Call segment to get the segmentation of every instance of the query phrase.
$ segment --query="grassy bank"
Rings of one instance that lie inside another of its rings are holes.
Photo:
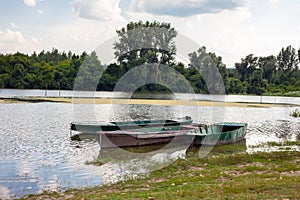
[[[17,98],[0,98],[0,103],[33,103],[49,102],[58,103],[71,103],[72,101],[72,99],[70,98],[56,98],[32,97],[21,97]]]
[[[276,96],[291,97],[300,97],[300,91],[291,91],[293,92],[281,93],[266,93],[262,94],[265,96]]]
[[[82,189],[71,189],[61,194],[57,193],[46,193],[27,197],[30,199],[300,199],[300,152],[294,151],[287,151],[267,153],[261,152],[253,154],[241,153],[232,153],[234,148],[231,146],[224,151],[228,153],[220,151],[224,147],[218,147],[215,152],[204,158],[199,158],[192,153],[185,159],[180,159],[163,169],[152,172],[149,176],[133,180],[129,180],[111,185]]]

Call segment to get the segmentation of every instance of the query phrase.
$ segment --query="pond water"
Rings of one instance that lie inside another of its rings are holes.
[[[71,141],[69,137],[69,123],[74,120],[99,120],[103,121],[120,120],[167,118],[179,117],[188,115],[193,117],[195,122],[210,123],[225,121],[244,122],[248,122],[247,141],[247,147],[269,141],[294,140],[300,137],[300,119],[291,117],[290,113],[300,105],[264,107],[209,107],[175,106],[133,105],[92,105],[57,103],[14,103],[10,104],[0,104],[0,198],[13,197],[19,197],[23,195],[40,192],[44,190],[62,191],[68,188],[93,186],[120,180],[126,176],[146,172],[135,160],[122,165],[115,163],[108,163],[102,166],[87,165],[85,161],[90,161],[98,157],[100,147],[96,141]],[[150,159],[163,159],[182,156],[182,151],[178,150],[165,157],[161,155],[153,155]],[[288,97],[287,101],[294,102],[299,100]]]

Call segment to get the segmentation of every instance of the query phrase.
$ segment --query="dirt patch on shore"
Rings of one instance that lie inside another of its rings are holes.
[[[136,105],[134,104],[141,105],[152,105],[175,106],[190,106],[213,107],[238,107],[245,108],[249,107],[266,108],[277,106],[289,106],[284,104],[276,104],[254,103],[232,102],[224,102],[202,101],[176,100],[164,100],[142,99],[122,99],[100,98],[58,98],[48,97],[50,98],[44,97],[40,98],[32,97],[26,98],[6,98],[0,99],[0,103],[36,103],[45,102],[62,103],[85,104],[127,104]]]

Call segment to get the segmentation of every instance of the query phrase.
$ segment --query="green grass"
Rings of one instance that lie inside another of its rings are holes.
[[[239,147],[226,146],[222,148],[226,151],[221,152],[222,146],[204,158],[197,158],[193,151],[187,159],[179,159],[167,167],[153,172],[146,177],[132,180],[128,180],[114,184],[84,189],[70,189],[61,194],[55,193],[46,193],[39,195],[33,195],[26,198],[32,199],[64,199],[68,198],[73,199],[285,199],[300,199],[300,152],[294,151],[270,152],[272,153],[261,152],[250,154],[244,152],[240,153],[232,150],[243,150]]]
[[[262,143],[258,145],[252,146],[251,147],[251,148],[262,147],[266,146],[269,147],[287,147],[296,146],[300,146],[300,140],[295,140],[297,141],[287,141],[277,142],[271,141],[273,142]]]
[[[290,115],[290,116],[295,117],[295,118],[300,117],[300,110],[296,109],[297,110],[292,111]]]
[[[45,102],[58,103],[63,103],[67,102],[67,99],[69,98],[62,98],[64,97],[56,98],[57,99],[55,100],[52,99],[56,99],[55,98],[51,99],[53,98],[41,97],[42,98],[34,97],[23,97],[17,98],[19,97],[15,97],[13,98],[0,98],[0,100],[2,100],[8,102],[17,102],[34,103],[41,103]]]
[[[280,93],[265,93],[262,95],[267,96],[280,96],[295,97],[300,97],[300,91],[290,91],[292,92]]]

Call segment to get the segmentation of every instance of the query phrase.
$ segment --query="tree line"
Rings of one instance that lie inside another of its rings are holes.
[[[96,84],[95,89],[99,91],[113,91],[119,79],[127,72],[137,66],[142,65],[150,65],[155,62],[161,65],[167,65],[185,77],[189,82],[193,89],[197,93],[211,93],[213,89],[217,94],[220,88],[224,88],[227,94],[253,94],[260,95],[265,93],[280,94],[300,91],[300,72],[299,68],[300,60],[300,51],[290,46],[282,48],[277,55],[272,55],[264,57],[260,57],[250,54],[235,63],[234,68],[227,68],[223,62],[221,57],[212,52],[208,52],[204,46],[188,54],[189,64],[185,65],[181,62],[175,60],[176,48],[175,39],[177,35],[177,31],[168,23],[152,22],[143,22],[132,22],[117,32],[119,39],[114,45],[116,62],[104,66],[98,58],[96,52],[77,54],[70,52],[62,52],[54,48],[50,51],[42,51],[38,53],[34,52],[30,55],[21,53],[9,54],[0,54],[0,88],[27,89],[45,89],[72,90],[76,83],[76,87],[82,90],[89,90],[91,86]],[[167,91],[168,88],[155,84],[147,84],[137,89],[141,92]],[[166,81],[171,84],[184,87],[180,82],[179,74],[169,74],[170,78]],[[218,69],[222,79],[222,83],[212,81],[206,82],[207,77],[214,76],[215,71],[211,69]],[[144,68],[137,80],[141,79],[150,74]],[[152,75],[159,79],[162,72],[158,71]]]

